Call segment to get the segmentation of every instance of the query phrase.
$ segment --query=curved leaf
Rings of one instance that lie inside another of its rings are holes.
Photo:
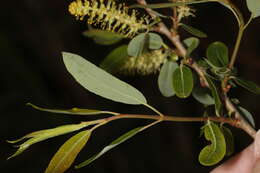
[[[207,57],[210,62],[214,65],[218,67],[225,67],[229,64],[228,49],[228,48],[224,43],[220,42],[215,42],[211,44],[210,44],[207,50]]]
[[[234,152],[235,145],[234,144],[234,138],[232,133],[230,129],[224,126],[222,126],[221,129],[225,138],[226,144],[226,156],[229,156],[233,154]]]
[[[95,120],[97,121],[91,121],[78,124],[67,125],[61,126],[51,129],[47,129],[34,132],[30,133],[19,139],[18,140],[8,141],[6,142],[12,143],[16,143],[21,141],[24,139],[29,138],[31,139],[29,139],[20,145],[19,144],[19,149],[11,156],[8,159],[12,158],[20,154],[32,145],[34,144],[50,138],[58,136],[69,133],[75,131],[79,130],[90,125],[93,125],[99,123],[99,120]]]
[[[111,45],[116,43],[120,41],[124,38],[124,36],[120,34],[108,31],[96,29],[92,29],[88,30],[84,32],[83,33],[84,36],[92,38],[97,44],[106,45]]]
[[[109,145],[104,148],[98,153],[93,156],[87,160],[83,162],[76,166],[74,167],[76,168],[80,168],[86,166],[91,163],[95,160],[97,159],[107,152],[120,144],[124,142],[135,135],[142,130],[143,127],[140,127],[136,128],[124,134],[109,144]]]
[[[158,79],[158,83],[159,89],[163,96],[167,97],[171,97],[171,96],[175,95],[175,93],[173,89],[173,80],[172,76],[174,71],[178,68],[178,64],[176,62],[172,61],[166,61],[163,65],[160,71],[160,73]]]
[[[126,62],[128,56],[127,49],[127,45],[123,45],[119,47],[118,47],[111,52],[109,54],[105,59],[101,62],[100,67],[106,71],[110,73],[114,73],[118,71],[122,65]]]
[[[234,79],[237,84],[242,87],[253,93],[258,94],[260,94],[260,87],[254,83],[255,82],[250,81],[240,78],[238,78],[238,77]]]
[[[191,94],[193,87],[193,75],[191,69],[184,65],[182,65],[174,71],[173,76],[173,88],[177,96],[181,98],[186,98]]]
[[[254,119],[252,115],[249,111],[244,108],[240,106],[238,106],[238,109],[249,123],[250,123],[251,126],[255,128],[255,123]]]
[[[224,136],[218,125],[212,122],[208,122],[204,127],[204,134],[206,139],[211,142],[211,144],[206,146],[207,147],[203,148],[199,155],[199,160],[202,165],[207,166],[211,166],[218,163],[220,161],[224,158],[226,151],[226,144]]]
[[[42,111],[44,111],[54,113],[68,114],[77,115],[91,115],[104,114],[108,114],[117,115],[118,113],[107,111],[94,110],[90,109],[85,109],[75,108],[63,110],[61,109],[48,109],[37,106],[30,103],[27,103],[27,105],[31,106],[35,109]]]
[[[45,169],[45,173],[62,173],[64,172],[71,166],[78,154],[86,144],[90,137],[91,133],[90,129],[85,131],[83,131],[75,135],[65,142],[56,153],[50,162],[46,170]]]
[[[79,56],[71,53],[67,53],[63,52],[63,59],[66,67],[70,74],[74,77],[76,81],[80,84],[86,89],[100,96],[114,101],[123,103],[136,105],[141,104],[146,104],[147,102],[144,96],[136,89],[130,85],[116,78],[110,74],[99,68],[95,65],[86,60]]]
[[[203,32],[193,27],[182,23],[180,26],[186,31],[194,36],[201,38],[206,38],[207,36],[208,35]]]

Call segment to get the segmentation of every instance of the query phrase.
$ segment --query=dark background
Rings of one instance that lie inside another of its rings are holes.
[[[16,150],[4,141],[8,139],[15,139],[33,131],[50,128],[65,124],[80,122],[86,118],[52,114],[35,110],[24,105],[28,102],[51,108],[65,108],[78,107],[109,110],[127,113],[152,113],[141,106],[130,106],[105,100],[85,90],[73,80],[64,67],[61,56],[61,51],[66,51],[76,53],[97,64],[116,46],[109,47],[96,45],[89,39],[83,37],[81,33],[86,29],[86,25],[68,14],[67,9],[68,1],[48,0],[43,1],[25,0],[18,1],[2,1],[0,8],[1,23],[0,32],[0,54],[1,60],[0,75],[0,114],[1,118],[0,133],[0,171],[7,173],[43,173],[51,158],[57,150],[72,134],[53,138],[34,145],[16,158],[6,161],[7,157]],[[78,170],[71,169],[66,172],[84,173],[82,172],[111,173],[123,172],[129,173],[162,172],[166,173],[173,172],[209,172],[213,167],[204,167],[199,164],[197,158],[200,150],[206,143],[199,137],[200,123],[162,123],[133,138],[102,157],[89,166]],[[201,47],[197,52],[201,57],[205,55],[205,50],[209,43],[216,40],[225,42],[232,51],[237,32],[236,21],[229,11],[218,4],[207,4],[197,5],[197,18],[186,20],[192,25],[199,28],[208,34],[209,38],[202,40]],[[157,75],[142,77],[120,77],[142,91],[151,104],[166,114],[186,116],[202,116],[202,106],[191,98],[184,100],[174,98],[163,98],[157,88]],[[259,19],[256,19],[249,27],[245,34],[239,53],[239,59],[237,63],[240,75],[255,82],[260,85],[259,71],[260,65],[260,41],[259,32],[260,28]],[[118,136],[127,131],[139,125],[144,125],[148,121],[134,120],[120,120],[97,130],[93,135],[90,141],[77,159],[76,163],[83,161],[99,150]],[[260,119],[259,97],[240,89],[235,89],[231,94],[241,100],[242,105],[255,115],[257,129],[260,125]],[[237,129],[232,129],[235,135],[236,152],[240,151],[252,141],[244,132]],[[235,0],[247,17],[249,13],[245,7],[245,1]],[[183,38],[190,36],[183,33]]]

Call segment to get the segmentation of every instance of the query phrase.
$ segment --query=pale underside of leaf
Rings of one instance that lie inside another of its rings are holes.
[[[141,104],[146,104],[147,102],[144,96],[136,89],[130,85],[116,78],[110,74],[99,68],[95,65],[77,55],[63,52],[63,58],[66,68],[75,79],[81,85],[88,90],[100,96],[114,101],[123,103],[136,105]]]

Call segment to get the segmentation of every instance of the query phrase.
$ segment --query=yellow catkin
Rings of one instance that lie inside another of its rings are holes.
[[[129,10],[125,5],[121,3],[117,4],[115,1],[111,0],[77,0],[72,2],[69,6],[69,12],[76,17],[81,20],[86,16],[88,17],[87,22],[91,24],[99,25],[102,29],[123,34],[127,37],[133,37],[140,30],[148,29],[148,25],[145,24],[145,18],[137,19],[137,10]]]
[[[164,52],[161,50],[157,50],[147,53],[144,54],[138,57],[129,57],[128,60],[126,60],[125,64],[120,68],[120,72],[123,74],[130,75],[138,74],[143,75],[155,74],[154,73],[158,72],[161,66],[164,62],[166,57]]]

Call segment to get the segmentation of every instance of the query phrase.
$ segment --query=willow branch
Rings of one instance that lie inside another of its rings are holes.
[[[177,52],[180,56],[185,57],[187,53],[186,49],[180,40],[180,36],[178,35],[177,31],[171,31],[167,28],[165,24],[161,22],[161,23],[158,24],[157,28],[154,30],[166,36],[172,43],[176,48]],[[228,111],[235,114],[236,118],[239,120],[239,125],[235,127],[240,128],[250,135],[253,138],[255,138],[256,130],[252,128],[250,124],[246,121],[233,104],[227,96],[225,96],[224,99],[225,106]],[[210,87],[209,86],[207,82],[204,69],[203,69],[194,61],[190,58],[192,60],[188,62],[187,66],[188,65],[196,71],[200,77],[201,83],[201,84],[206,87]],[[147,4],[145,0],[138,0],[136,1],[140,4],[145,5]],[[235,47],[235,50],[239,48],[240,41]],[[150,13],[150,9],[146,9],[147,12],[153,17]],[[244,25],[244,22],[241,24]],[[233,8],[236,9],[237,11],[237,8]],[[242,34],[241,37],[242,39]],[[233,55],[234,57],[234,52]],[[209,119],[212,120],[214,119]]]

